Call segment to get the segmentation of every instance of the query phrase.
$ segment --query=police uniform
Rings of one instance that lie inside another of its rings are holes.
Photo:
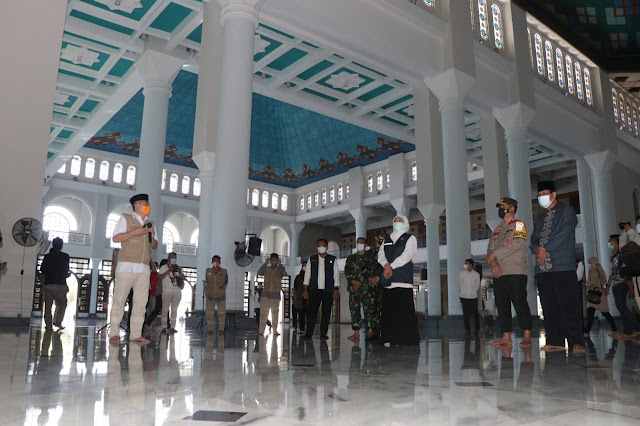
[[[501,278],[494,278],[494,295],[500,323],[503,333],[512,332],[511,304],[512,302],[518,318],[520,329],[525,330],[531,330],[532,324],[531,315],[527,300],[527,261],[528,237],[525,222],[515,219],[495,228],[487,249],[487,257],[493,254],[501,269]],[[503,198],[496,205],[499,209],[504,205],[517,206],[517,201],[510,198]]]

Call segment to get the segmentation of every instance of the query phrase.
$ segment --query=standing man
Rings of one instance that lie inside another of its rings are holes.
[[[512,346],[512,324],[511,305],[512,303],[517,315],[520,327],[524,332],[524,336],[519,348],[527,348],[531,346],[531,332],[532,322],[531,315],[527,300],[527,292],[526,287],[528,278],[527,273],[527,231],[524,222],[515,219],[518,206],[518,201],[505,197],[496,206],[498,210],[498,215],[503,221],[502,225],[495,228],[488,246],[486,260],[491,266],[494,278],[494,293],[498,315],[503,335],[501,339],[493,343],[494,347]]]
[[[307,262],[303,260],[301,269],[294,281],[292,307],[293,317],[292,317],[294,332],[295,332],[299,324],[299,334],[304,334],[306,322],[306,315],[305,302],[303,295],[304,278]]]
[[[538,185],[538,202],[546,211],[539,215],[536,220],[530,246],[537,259],[536,276],[544,316],[545,330],[547,334],[547,344],[540,349],[547,351],[565,351],[565,337],[574,354],[585,352],[581,320],[581,312],[575,263],[576,256],[575,247],[575,228],[578,222],[575,210],[569,205],[557,203],[557,194],[554,181],[540,181]]]
[[[272,331],[275,336],[281,335],[277,330],[279,318],[279,308],[282,290],[281,281],[282,283],[282,277],[287,276],[287,272],[281,262],[277,253],[272,253],[268,261],[260,267],[257,272],[257,276],[263,276],[264,280],[264,288],[262,294],[259,330],[259,334],[263,336],[269,315],[271,311],[271,317]],[[272,329],[275,325],[275,330]]]
[[[316,246],[318,254],[313,255],[309,258],[308,265],[305,272],[303,295],[304,299],[310,300],[310,307],[308,311],[306,332],[304,336],[305,339],[311,339],[316,325],[318,310],[322,304],[322,313],[320,331],[322,340],[328,340],[327,336],[333,302],[338,299],[339,295],[340,276],[336,257],[327,254],[328,244],[327,240],[322,238],[317,240]]]
[[[186,278],[181,269],[177,264],[177,254],[173,252],[168,255],[167,263],[160,268],[159,273],[159,280],[162,284],[162,305],[161,312],[162,332],[168,334],[176,333],[177,315],[178,307],[180,303],[182,295],[182,289],[178,284],[178,278],[182,279],[184,284]],[[170,311],[171,329],[167,323],[167,317]]]
[[[470,320],[473,315],[474,321],[474,330],[475,334],[478,334],[480,328],[478,306],[478,291],[480,287],[480,274],[473,269],[474,265],[474,261],[471,259],[465,259],[464,268],[459,275],[460,300],[463,310],[465,332],[466,336],[471,334],[470,324]]]
[[[52,242],[52,247],[49,253],[44,257],[40,270],[44,277],[44,288],[45,316],[46,331],[52,331],[52,323],[61,330],[65,328],[61,324],[64,317],[67,304],[67,294],[69,290],[65,280],[70,276],[69,267],[69,254],[62,252],[63,242],[62,238],[54,238]],[[52,305],[55,300],[56,306],[55,315],[52,322]]]
[[[148,290],[150,279],[150,264],[152,251],[158,247],[157,237],[154,224],[148,217],[151,211],[147,194],[138,194],[129,199],[133,209],[133,214],[123,214],[115,226],[112,239],[114,243],[121,243],[122,247],[119,252],[115,278],[115,287],[110,319],[110,343],[115,345],[120,343],[119,328],[123,315],[125,303],[130,291],[133,290],[133,308],[131,316],[130,341],[145,344],[151,342],[142,336],[142,329],[148,297]]]
[[[213,268],[206,269],[206,280],[204,283],[204,289],[207,300],[206,307],[206,319],[208,327],[208,335],[213,335],[213,329],[215,322],[215,312],[216,306],[218,313],[218,336],[222,336],[225,328],[226,312],[226,288],[228,284],[228,279],[227,270],[220,267],[221,263],[221,257],[215,254],[212,258]]]

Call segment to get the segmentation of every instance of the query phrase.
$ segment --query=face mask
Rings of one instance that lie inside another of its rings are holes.
[[[640,233],[640,224],[637,224],[635,228],[636,230],[636,232]]]
[[[356,246],[356,250],[359,252],[364,251],[365,249],[365,245],[363,244],[357,244]]]
[[[270,264],[271,264],[272,267],[276,267],[277,265],[277,260],[271,260]]]
[[[394,222],[393,224],[393,228],[394,232],[404,232],[405,228],[405,226],[403,222]]]
[[[327,247],[321,246],[316,248],[318,249],[317,250],[319,254],[323,254],[326,253],[327,249]]]
[[[610,243],[608,243],[608,248],[611,250],[615,249],[614,248],[614,246]]]
[[[150,214],[151,208],[151,207],[147,205],[142,207],[141,210],[144,216],[148,216]]]
[[[170,264],[172,265],[176,265],[177,261],[177,259],[170,259]]]
[[[551,205],[551,196],[549,195],[543,195],[538,197],[538,202],[540,206],[546,209],[547,208]]]
[[[498,214],[499,218],[503,219],[509,211],[508,210],[508,209],[499,208],[498,210]]]
[[[220,262],[214,262],[213,264],[215,268],[219,268],[220,266]]]
[[[468,270],[468,265],[466,264],[464,264],[463,269]]]

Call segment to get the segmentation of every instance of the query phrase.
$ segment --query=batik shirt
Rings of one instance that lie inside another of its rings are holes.
[[[545,211],[537,217],[531,239],[530,249],[535,254],[538,247],[544,247],[549,255],[545,260],[544,265],[536,265],[536,273],[575,271],[576,268],[575,263],[576,256],[575,251],[575,228],[577,224],[577,217],[574,209],[569,205],[561,204],[557,204],[553,209]]]
[[[611,279],[611,285],[614,286],[625,283],[626,285],[626,280],[622,275],[620,271],[619,261],[620,255],[620,251],[616,251],[610,258],[611,270],[610,281]]]

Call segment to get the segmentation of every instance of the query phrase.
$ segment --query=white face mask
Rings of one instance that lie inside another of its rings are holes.
[[[635,230],[636,228],[636,232],[640,233],[640,224],[637,224]]]
[[[358,244],[356,245],[356,249],[359,253],[360,252],[365,250],[365,244]]]
[[[463,268],[466,270],[468,270],[468,265],[466,264],[464,264]]]
[[[552,204],[551,197],[550,195],[543,195],[538,197],[538,202],[540,206],[546,209],[547,208]]]
[[[175,265],[177,262],[177,260],[175,259],[170,259],[170,263],[171,265]]]
[[[404,232],[405,228],[405,226],[403,222],[394,222],[393,224],[393,228],[394,232]]]
[[[319,254],[323,254],[326,253],[327,249],[327,247],[321,246],[316,248],[318,249],[317,250]]]

